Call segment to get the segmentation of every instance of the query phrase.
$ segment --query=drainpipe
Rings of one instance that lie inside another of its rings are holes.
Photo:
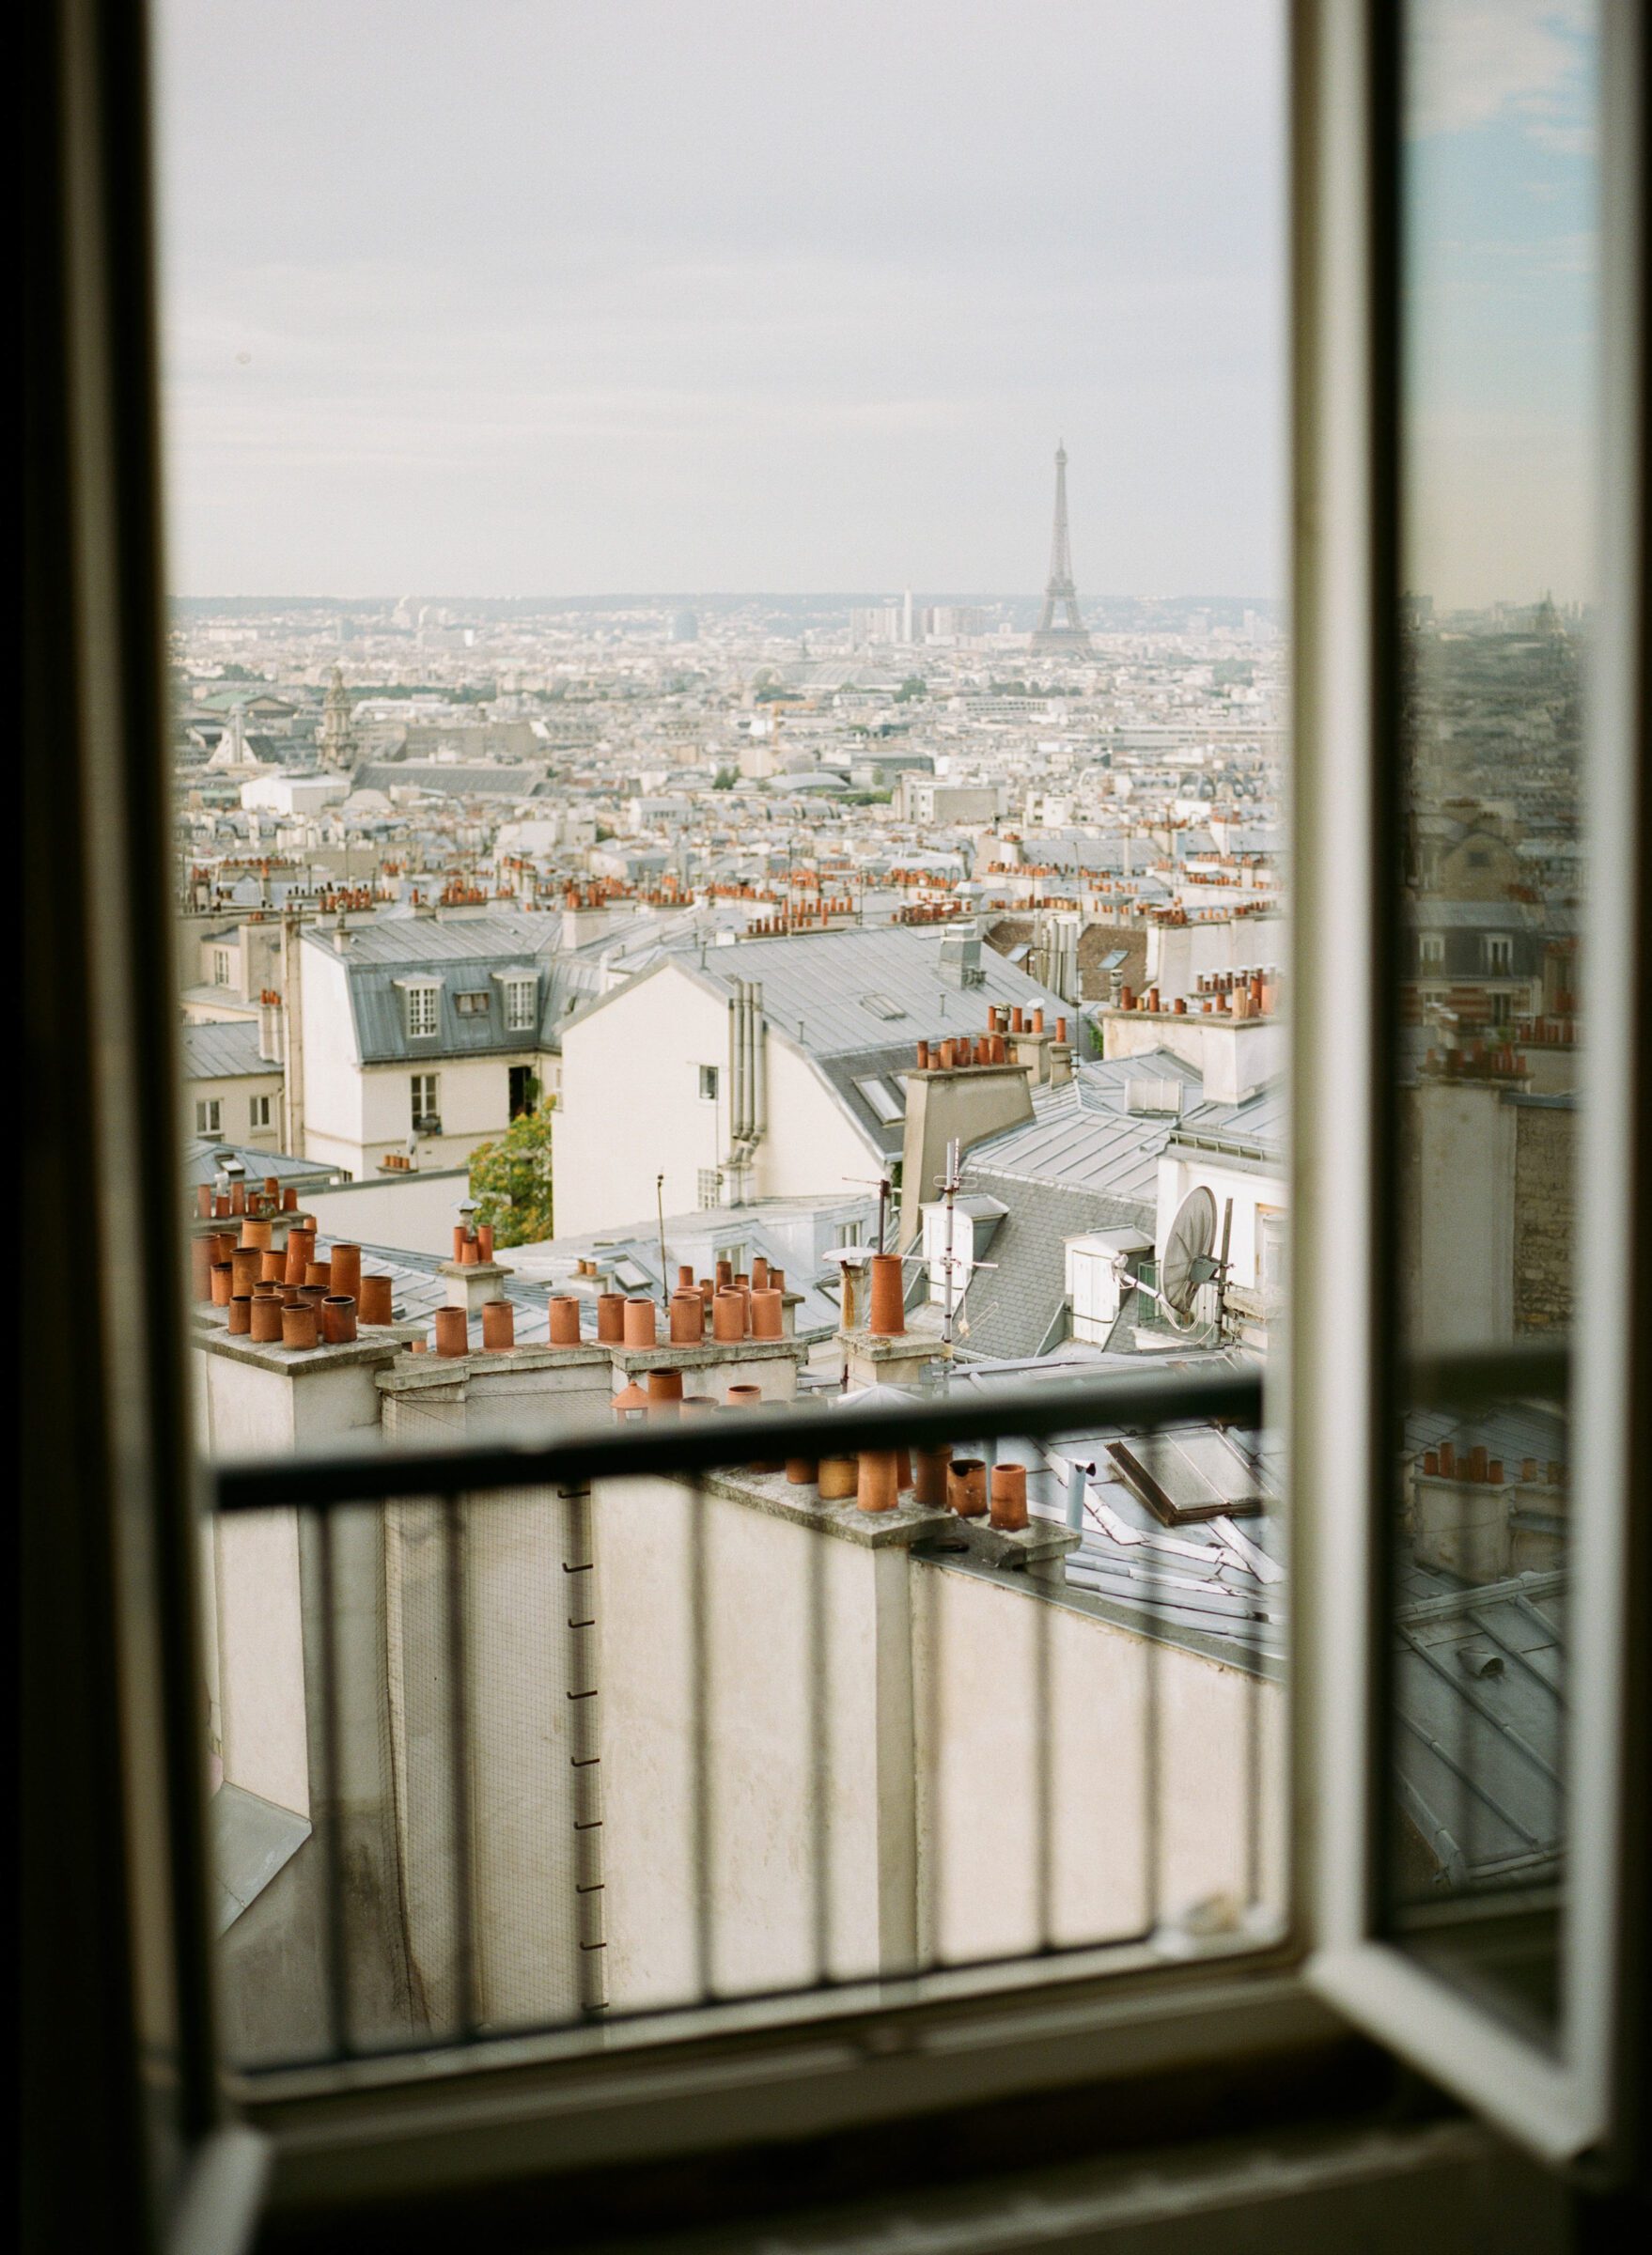
[[[295,1156],[305,1157],[304,1090],[302,991],[303,926],[297,916],[283,915],[280,950],[282,1007],[286,1029],[283,1091],[283,1148]]]
[[[766,1021],[763,1011],[763,990],[760,983],[754,982],[751,987],[751,1031],[753,1060],[753,1093],[751,1138],[754,1148],[764,1139],[767,1128]]]

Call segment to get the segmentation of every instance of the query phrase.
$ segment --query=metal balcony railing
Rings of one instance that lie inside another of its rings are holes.
[[[806,2016],[840,2000],[926,1995],[957,1975],[1032,1978],[1110,1952],[1244,1949],[1277,1932],[1284,1878],[1267,1734],[1278,1729],[1260,1619],[1223,1669],[1176,1639],[1187,1585],[1173,1534],[1145,1534],[1131,1559],[1133,1613],[1099,1609],[1063,1580],[1071,1503],[999,1540],[943,1513],[861,1514],[775,1478],[785,1462],[1027,1441],[1052,1451],[1098,1435],[1140,1437],[1202,1421],[1260,1433],[1260,1372],[1221,1368],[1045,1379],[849,1407],[789,1407],[566,1430],[542,1446],[489,1444],[217,1465],[217,1540],[260,1526],[293,1567],[311,1831],[291,1890],[313,1976],[286,2032],[242,2047],[248,2066],[323,2065],[740,2007]]]

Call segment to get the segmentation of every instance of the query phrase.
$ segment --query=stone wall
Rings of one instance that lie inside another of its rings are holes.
[[[1515,1177],[1514,1312],[1516,1331],[1539,1331],[1566,1326],[1571,1320],[1576,1260],[1574,1192],[1576,1114],[1573,1109],[1522,1104],[1517,1107]]]

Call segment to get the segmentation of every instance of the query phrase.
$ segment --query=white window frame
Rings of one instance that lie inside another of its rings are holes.
[[[715,1104],[719,1095],[719,1069],[717,1065],[701,1064],[697,1068],[699,1100]]]
[[[1629,1811],[1644,1790],[1645,1718],[1625,1700],[1633,1578],[1628,1511],[1648,1414],[1635,1389],[1642,1300],[1626,1207],[1650,1101],[1642,1044],[1619,1039],[1585,1044],[1580,1182],[1625,1186],[1622,1194],[1582,1199],[1578,1267],[1591,1318],[1572,1372],[1572,1608],[1589,1633],[1569,1640],[1567,1691],[1567,1879],[1561,1917],[1562,1991],[1553,2048],[1528,2038],[1391,1939],[1382,1921],[1378,1809],[1388,1762],[1380,1595],[1392,1503],[1387,1323],[1374,1281],[1383,1273],[1387,1044],[1395,998],[1393,866],[1374,826],[1393,742],[1372,684],[1393,685],[1398,581],[1392,471],[1396,394],[1396,311],[1383,195],[1396,151],[1397,123],[1384,96],[1398,73],[1375,43],[1399,38],[1399,10],[1299,9],[1299,138],[1295,155],[1297,395],[1294,434],[1298,506],[1293,953],[1300,1041],[1292,1087],[1291,1447],[1299,1578],[1296,1714],[1302,1857],[1309,1886],[1307,1982],[1349,2018],[1547,2161],[1568,2164],[1590,2153],[1621,2169],[1635,2126],[1627,2106]],[[1602,396],[1603,553],[1584,789],[1593,869],[1587,910],[1591,1018],[1604,1030],[1641,1022],[1645,942],[1633,919],[1652,879],[1637,635],[1645,595],[1640,538],[1644,494],[1644,334],[1628,310],[1641,303],[1644,144],[1635,105],[1645,68],[1644,12],[1601,8],[1606,369]]]
[[[402,995],[404,1030],[409,1040],[426,1040],[437,1038],[440,1031],[440,1000],[442,982],[435,978],[420,976],[397,981]]]
[[[537,1001],[538,991],[538,976],[510,977],[504,981],[504,1019],[506,1031],[514,1033],[533,1031],[538,1021]]]
[[[222,1100],[218,1098],[197,1098],[195,1105],[195,1131],[198,1136],[222,1136]]]
[[[253,1096],[249,1101],[249,1121],[251,1128],[255,1131],[269,1129],[273,1123],[273,1097],[267,1094]]]
[[[426,1119],[441,1117],[440,1101],[440,1074],[433,1070],[413,1073],[410,1081],[410,1120],[414,1133],[418,1132],[417,1123]],[[421,1087],[429,1091],[429,1101],[421,1106],[419,1093]]]

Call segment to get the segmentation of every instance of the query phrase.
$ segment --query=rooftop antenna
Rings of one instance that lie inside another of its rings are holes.
[[[1159,1302],[1172,1329],[1183,1334],[1194,1330],[1196,1299],[1201,1286],[1225,1272],[1223,1266],[1210,1258],[1216,1229],[1216,1202],[1208,1189],[1201,1185],[1191,1190],[1183,1200],[1170,1227],[1160,1266],[1160,1282],[1153,1286],[1138,1279],[1136,1287]]]
[[[669,1293],[670,1285],[663,1219],[662,1189],[664,1177],[662,1172],[656,1178],[657,1219],[658,1222],[661,1267],[661,1277],[662,1291]]]

